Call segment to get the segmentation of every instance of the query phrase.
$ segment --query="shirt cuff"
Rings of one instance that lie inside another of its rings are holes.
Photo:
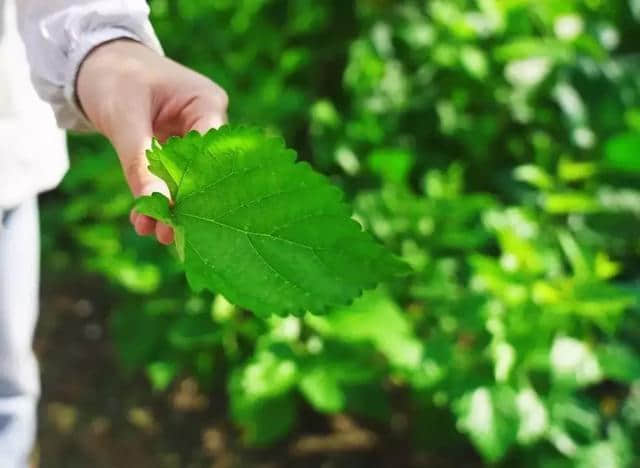
[[[92,130],[93,126],[88,122],[76,100],[75,91],[77,74],[84,60],[93,49],[101,44],[120,38],[126,38],[137,41],[162,54],[162,49],[149,21],[149,7],[146,0],[17,0],[20,30],[26,47],[31,69],[32,81],[40,97],[52,106],[60,127],[75,130]]]

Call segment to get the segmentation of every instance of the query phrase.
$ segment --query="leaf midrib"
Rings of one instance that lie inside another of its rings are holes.
[[[226,228],[246,235],[250,235],[258,237],[265,237],[275,241],[279,241],[314,251],[330,250],[329,246],[322,248],[313,246],[270,234],[247,230],[217,220],[188,213],[180,213],[180,215],[199,220],[212,223],[224,228]]]
[[[336,275],[332,268],[319,256],[317,252],[322,251],[336,250],[335,248],[325,247],[316,247],[290,240],[285,238],[274,236],[270,234],[246,230],[221,222],[217,220],[191,214],[187,213],[180,213],[185,216],[202,221],[211,223],[230,230],[237,232],[246,236],[249,244],[262,261],[273,271],[286,282],[299,289],[307,296],[316,296],[310,289],[301,286],[289,279],[272,265],[256,247],[251,238],[251,236],[267,238],[271,240],[284,242],[299,247],[304,248],[310,251],[330,276]]]
[[[245,175],[255,171],[269,167],[270,166],[264,165],[259,165],[239,171],[232,171],[216,180],[210,183],[198,190],[187,194],[181,197],[176,197],[176,203],[174,209],[177,209],[180,205],[180,204],[196,195],[200,195],[209,191],[215,187],[219,184],[231,178],[236,176]],[[177,188],[177,193],[179,192],[181,185]]]

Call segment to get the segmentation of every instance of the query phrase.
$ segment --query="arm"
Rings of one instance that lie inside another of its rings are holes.
[[[18,0],[21,29],[26,44],[35,86],[42,98],[51,103],[61,126],[76,130],[95,129],[107,137],[116,149],[126,178],[135,197],[158,191],[167,194],[166,186],[148,171],[145,152],[154,136],[161,141],[172,135],[181,135],[193,129],[202,132],[221,125],[226,121],[227,96],[224,91],[209,79],[162,56],[160,47],[148,20],[148,9],[145,0]],[[159,241],[166,243],[172,242],[172,232],[168,227],[145,216],[132,213],[131,220],[140,235],[156,234]]]

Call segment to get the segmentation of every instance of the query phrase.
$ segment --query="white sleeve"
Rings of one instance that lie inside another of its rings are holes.
[[[149,21],[149,8],[145,0],[17,0],[19,25],[31,67],[32,81],[40,97],[51,104],[60,127],[75,130],[89,130],[93,128],[80,109],[76,100],[75,86],[78,70],[84,59],[91,50],[102,43],[119,38],[128,38],[141,42],[162,54],[162,49]]]

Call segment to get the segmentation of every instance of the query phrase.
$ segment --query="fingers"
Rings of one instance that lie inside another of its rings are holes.
[[[170,245],[174,240],[174,233],[172,228],[145,215],[143,215],[132,210],[130,214],[130,221],[138,235],[145,236],[154,235],[159,242],[164,245]]]
[[[155,233],[156,225],[156,221],[148,216],[142,215],[139,214],[134,224],[135,231],[138,235],[145,236]]]
[[[165,183],[160,179],[151,173],[148,168],[148,162],[146,156],[146,149],[149,147],[140,142],[139,146],[129,149],[125,148],[121,149],[114,143],[119,154],[125,177],[132,193],[136,198],[145,195],[149,195],[154,192],[159,192],[169,197],[168,190]],[[147,142],[150,146],[151,139],[150,137]]]
[[[199,118],[192,124],[190,130],[195,130],[202,134],[213,128],[217,129],[218,128],[225,124],[227,120],[226,115],[217,113],[209,115],[206,115]]]
[[[155,234],[156,238],[161,244],[165,245],[169,245],[173,242],[174,238],[174,234],[173,229],[163,223],[157,222],[155,228]]]
[[[148,117],[139,116],[131,120],[124,118],[122,124],[111,133],[111,140],[119,156],[127,182],[134,196],[138,197],[159,192],[170,198],[169,190],[164,182],[149,172],[146,151],[151,141],[151,128],[143,122],[149,122]],[[171,228],[147,216],[131,211],[130,220],[137,234],[143,236],[155,234],[158,241],[163,244],[168,245],[173,241],[173,233]]]
[[[192,101],[190,105],[183,110],[183,120],[187,123],[185,131],[197,130],[200,133],[205,133],[212,128],[216,129],[227,123],[227,116],[228,98],[225,92],[216,85],[212,84],[211,89]]]
[[[159,222],[154,219],[136,212],[133,209],[130,215],[130,220],[137,234],[143,236],[154,235],[159,242],[164,245],[169,245],[173,242],[174,236],[172,228],[163,223]],[[149,195],[155,192],[161,193],[170,198],[167,186],[159,179],[148,184],[141,188],[140,195]]]

